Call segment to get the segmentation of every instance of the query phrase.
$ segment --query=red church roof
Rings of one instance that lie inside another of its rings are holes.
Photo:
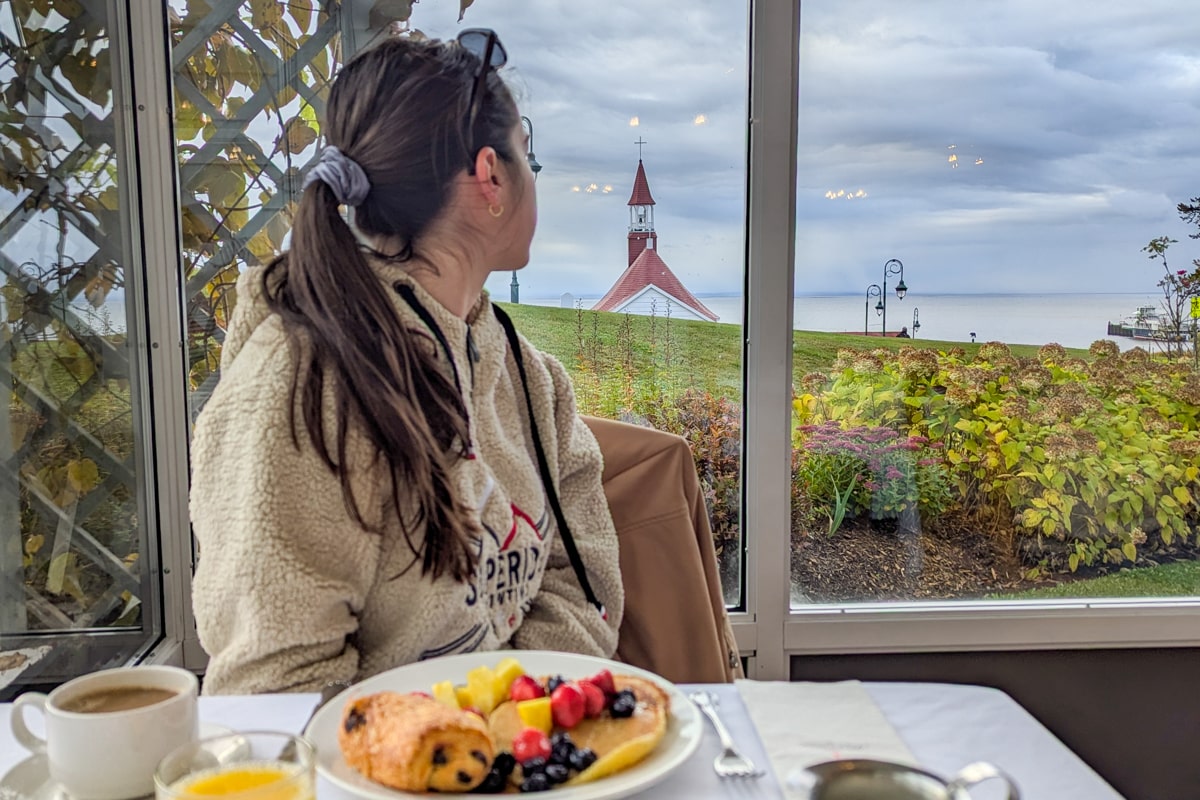
[[[639,163],[632,192],[631,197],[627,205],[631,206],[642,205],[655,205],[655,202],[651,195],[649,188],[647,179],[641,159],[639,159]]]
[[[705,306],[685,287],[653,249],[645,249],[625,271],[605,296],[594,306],[594,310],[613,311],[651,284],[672,297],[681,304],[715,322],[720,318]],[[640,185],[644,186],[644,174],[639,166],[639,181]],[[646,197],[650,196],[647,188]]]

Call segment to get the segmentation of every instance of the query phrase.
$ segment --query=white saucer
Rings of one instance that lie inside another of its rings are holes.
[[[28,757],[14,766],[0,778],[0,800],[71,800],[71,796],[60,786],[50,779],[48,759],[43,753]],[[231,729],[223,726],[206,723],[201,723],[199,733],[201,739],[233,733]]]

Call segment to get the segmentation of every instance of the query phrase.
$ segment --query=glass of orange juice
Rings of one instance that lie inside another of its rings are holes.
[[[311,744],[302,737],[282,732],[253,731],[233,733],[201,740],[177,749],[161,760],[155,774],[156,800],[192,800],[219,796],[225,800],[315,800],[315,752]]]

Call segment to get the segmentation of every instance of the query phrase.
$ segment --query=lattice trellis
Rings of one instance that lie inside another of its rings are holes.
[[[412,3],[374,0],[314,3],[309,0],[224,0],[210,5],[171,0],[177,144],[179,149],[193,415],[197,414],[217,383],[220,346],[235,298],[231,289],[243,267],[267,261],[283,248],[304,169],[317,155],[318,125],[331,77],[343,55],[384,33],[392,23],[380,10],[406,16]]]
[[[138,622],[137,604],[145,583],[136,570],[140,547],[130,365],[124,345],[125,314],[108,315],[109,301],[120,298],[128,256],[121,190],[133,177],[116,144],[105,3],[100,0],[0,0],[0,177],[0,552],[0,633],[12,634],[29,629],[67,629]],[[48,233],[56,242],[54,258],[28,258]]]

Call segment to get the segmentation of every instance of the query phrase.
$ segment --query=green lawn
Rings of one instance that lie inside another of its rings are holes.
[[[1028,599],[1073,598],[1200,596],[1200,562],[1182,561],[1158,566],[1123,570],[1119,572],[1095,578],[1066,582],[1053,586],[1014,593],[990,595],[991,599]]]
[[[740,401],[742,388],[742,327],[736,324],[687,321],[614,313],[501,303],[518,328],[534,345],[558,358],[574,372],[583,358],[594,356],[601,370],[618,368],[631,356],[638,371],[655,370],[665,385],[692,386]],[[854,334],[795,331],[793,345],[793,368],[795,379],[811,372],[828,370],[840,349],[898,348],[908,346],[946,350],[958,346],[970,356],[983,345],[923,339],[869,338]],[[1034,356],[1039,347],[1031,345],[1012,345],[1014,356]],[[1071,350],[1072,354],[1087,357],[1087,350]],[[629,326],[624,337],[621,326]]]

